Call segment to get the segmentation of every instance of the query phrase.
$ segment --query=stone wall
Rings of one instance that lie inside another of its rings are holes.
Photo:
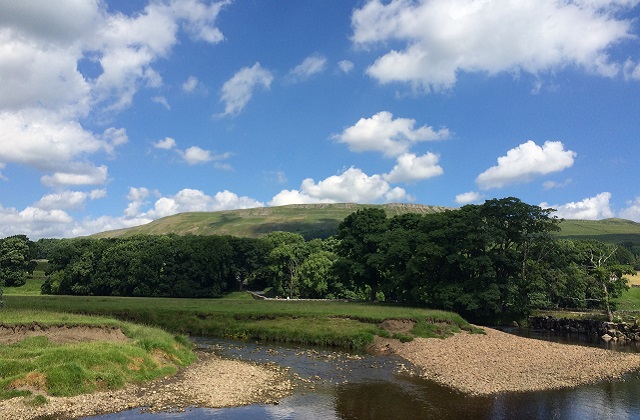
[[[544,317],[529,317],[528,322],[529,328],[552,331],[570,333],[580,333],[600,337],[605,340],[628,340],[640,342],[640,326],[634,324],[607,322],[589,319],[580,319],[558,318],[550,316]]]

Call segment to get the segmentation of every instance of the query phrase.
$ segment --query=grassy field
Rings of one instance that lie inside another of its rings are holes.
[[[602,220],[564,220],[560,225],[562,230],[555,235],[558,237],[572,239],[595,239],[603,242],[620,244],[618,243],[631,242],[640,243],[640,223],[622,219],[611,218]]]
[[[140,383],[156,378],[175,374],[179,366],[188,365],[196,359],[186,338],[177,338],[162,330],[119,321],[109,317],[97,317],[75,314],[5,308],[0,311],[1,324],[5,326],[26,325],[36,323],[41,326],[84,326],[118,328],[129,338],[130,342],[113,342],[101,341],[60,344],[49,341],[45,335],[29,337],[12,344],[0,345],[0,400],[17,396],[32,396],[31,404],[46,404],[46,396],[70,396],[102,390],[117,389],[128,383]]]
[[[387,332],[377,325],[387,319],[411,319],[416,321],[415,336],[446,336],[461,330],[474,331],[473,327],[458,315],[449,312],[374,304],[319,301],[267,301],[253,300],[247,293],[239,293],[223,299],[190,299],[48,296],[9,294],[5,296],[5,308],[20,310],[35,308],[43,311],[88,314],[112,317],[125,321],[156,326],[177,334],[286,342],[360,349],[372,343],[375,335],[388,336]]]

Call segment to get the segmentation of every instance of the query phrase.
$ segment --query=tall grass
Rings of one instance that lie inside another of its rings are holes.
[[[157,326],[174,333],[207,336],[327,345],[349,348],[363,348],[372,343],[375,335],[386,335],[378,324],[387,319],[409,319],[426,324],[436,324],[440,327],[434,329],[422,328],[418,335],[442,337],[460,330],[475,331],[473,327],[458,315],[450,312],[376,304],[317,301],[266,301],[246,299],[244,293],[241,298],[213,299],[130,298],[108,297],[40,296],[7,296],[5,303],[8,309],[36,307],[46,311],[61,311],[108,316],[131,322]]]
[[[17,325],[35,323],[43,326],[52,325],[118,327],[130,338],[130,342],[85,342],[70,344],[53,343],[44,335],[29,337],[13,344],[0,345],[0,399],[34,394],[38,395],[69,396],[103,390],[117,389],[128,383],[139,383],[163,376],[175,374],[178,368],[196,360],[189,343],[185,338],[177,338],[166,332],[156,328],[142,326],[103,317],[94,317],[55,312],[11,309],[0,311],[3,325]]]

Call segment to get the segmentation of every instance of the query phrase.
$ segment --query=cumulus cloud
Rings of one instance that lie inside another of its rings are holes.
[[[58,193],[49,194],[42,197],[34,206],[42,210],[48,210],[48,211],[57,209],[62,210],[77,210],[82,209],[87,199],[92,200],[103,198],[106,196],[106,189],[97,189],[89,192],[73,191],[68,190]]]
[[[476,182],[481,189],[500,188],[510,184],[527,182],[538,176],[561,171],[572,166],[576,153],[569,150],[564,150],[564,145],[558,141],[546,141],[542,147],[530,140],[508,151],[506,156],[498,157],[498,165],[488,169],[476,178]]]
[[[455,200],[456,204],[463,205],[472,203],[476,203],[482,200],[483,198],[482,194],[481,194],[477,192],[472,191],[464,193],[463,193],[456,195]]]
[[[194,39],[212,43],[219,42],[224,38],[215,25],[218,14],[229,1],[207,2],[196,0],[177,0],[153,1],[131,17],[121,13],[109,13],[107,2],[93,1],[60,0],[50,4],[28,1],[0,3],[0,81],[5,88],[0,96],[0,161],[6,164],[25,165],[46,173],[41,179],[48,186],[97,184],[106,181],[106,166],[90,162],[102,151],[112,157],[116,147],[128,141],[124,129],[112,127],[102,133],[94,133],[84,127],[81,121],[89,115],[105,115],[123,110],[130,105],[139,89],[162,86],[162,78],[154,66],[157,61],[166,57],[177,42],[177,34],[181,28]],[[168,108],[167,99],[157,95],[153,100]],[[97,71],[87,71],[88,66]]]
[[[174,195],[160,198],[155,202],[153,209],[138,216],[147,217],[154,219],[184,212],[207,211],[218,211],[247,208],[264,207],[263,203],[245,196],[240,196],[227,190],[218,192],[213,196],[209,196],[200,190],[190,189],[183,189]]]
[[[622,65],[611,60],[609,53],[611,46],[632,36],[632,20],[620,18],[618,12],[628,11],[636,5],[637,1],[577,1],[531,0],[508,1],[494,0],[481,1],[469,0],[426,0],[418,1],[396,0],[389,1],[373,0],[353,12],[352,19],[352,41],[357,47],[368,48],[385,47],[389,42],[402,48],[390,50],[379,57],[367,68],[367,73],[381,83],[402,82],[426,92],[454,87],[459,72],[480,72],[489,74],[526,72],[535,75],[570,66],[578,66],[589,72],[609,77],[618,74]]]
[[[540,204],[540,207],[545,208],[553,208],[557,210],[554,215],[560,218],[570,219],[591,220],[595,220],[613,217],[615,213],[611,210],[609,201],[612,195],[608,192],[603,192],[594,197],[590,197],[578,202],[572,202],[560,205],[555,205],[551,206],[545,202]]]
[[[314,54],[304,59],[303,62],[291,69],[287,76],[287,80],[294,83],[306,80],[313,76],[322,72],[325,70],[327,61],[326,57],[318,54]]]
[[[196,146],[193,146],[188,148],[184,151],[183,158],[187,164],[191,165],[195,165],[209,162],[213,160],[213,157],[210,151],[202,149]]]
[[[234,116],[239,114],[251,99],[254,91],[258,86],[268,90],[273,80],[273,76],[271,72],[261,67],[260,63],[256,63],[251,67],[245,67],[238,71],[232,78],[225,82],[222,88],[220,101],[224,103],[226,109],[220,116]]]
[[[369,118],[362,118],[354,125],[345,129],[341,134],[333,135],[332,138],[341,143],[347,144],[350,150],[358,152],[371,151],[380,151],[386,156],[398,156],[407,152],[413,144],[422,141],[430,141],[447,139],[450,134],[447,128],[436,130],[428,126],[414,128],[417,122],[413,119],[403,118],[393,118],[393,114],[387,111],[382,111]]]
[[[4,207],[0,204],[0,217],[3,221],[0,224],[0,237],[5,237],[20,234],[24,234],[33,240],[45,237],[59,237],[63,236],[69,226],[74,223],[73,219],[67,212],[58,209],[46,210],[31,206],[25,208],[24,210],[20,211],[12,207]]]
[[[393,188],[379,174],[369,176],[357,168],[352,167],[338,175],[331,176],[316,183],[311,177],[303,180],[299,190],[284,190],[277,194],[268,204],[274,206],[293,204],[328,203],[342,202],[371,203],[382,201],[386,202],[414,200],[404,189],[397,187]]]
[[[165,139],[152,143],[154,148],[164,150],[174,150],[180,157],[183,161],[189,165],[194,165],[205,164],[210,162],[214,162],[214,166],[219,169],[231,170],[233,168],[228,164],[223,162],[231,157],[233,153],[227,152],[220,154],[216,154],[209,150],[203,149],[197,146],[191,146],[184,150],[177,147],[177,143],[174,138],[166,137]]]
[[[190,93],[194,92],[200,83],[197,77],[193,76],[190,76],[182,85],[183,92],[184,91]]]
[[[383,175],[383,178],[390,183],[406,183],[426,179],[443,174],[443,169],[438,164],[439,156],[432,153],[428,153],[419,157],[411,153],[405,153],[397,158],[397,163],[390,173]]]
[[[348,60],[342,60],[338,62],[338,67],[342,72],[346,74],[351,72],[354,68],[354,63]]]
[[[100,232],[131,227],[148,223],[156,219],[182,212],[201,211],[216,211],[260,207],[265,205],[261,202],[226,190],[218,192],[211,197],[202,191],[193,189],[185,189],[178,191],[175,195],[163,196],[157,191],[152,191],[144,187],[131,187],[126,197],[129,202],[121,216],[87,217],[77,221],[65,210],[77,210],[87,201],[101,198],[106,195],[106,190],[94,190],[87,192],[64,191],[58,194],[50,194],[43,197],[36,203],[21,210],[0,206],[0,238],[17,234],[26,234],[30,239],[84,236]]]
[[[160,149],[169,150],[174,149],[177,145],[175,139],[168,137],[167,137],[163,140],[161,140],[157,142],[154,142],[153,145],[154,147]]]
[[[71,185],[75,186],[88,185],[102,185],[106,183],[108,175],[108,168],[104,165],[97,167],[90,164],[77,164],[69,167],[67,171],[61,171],[41,177],[42,184],[51,187],[61,187]]]
[[[634,221],[636,222],[640,222],[640,197],[636,197],[634,200],[629,202],[627,207],[621,210],[619,216],[622,218]]]

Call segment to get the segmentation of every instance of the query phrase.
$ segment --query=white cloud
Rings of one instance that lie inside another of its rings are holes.
[[[338,67],[342,72],[346,74],[351,72],[354,68],[354,63],[348,60],[343,60],[338,62]]]
[[[42,184],[51,187],[59,187],[67,185],[72,185],[76,186],[85,185],[102,185],[106,183],[108,174],[108,168],[104,165],[97,167],[87,164],[78,164],[70,166],[68,171],[62,172],[56,172],[51,175],[44,175],[41,179]]]
[[[225,110],[220,116],[234,116],[240,113],[251,99],[256,88],[260,86],[268,90],[273,80],[272,73],[261,67],[260,63],[256,63],[251,67],[245,67],[238,71],[232,78],[225,82],[222,88],[220,101],[225,104]]]
[[[544,181],[543,186],[545,190],[558,188],[562,188],[572,183],[572,179],[566,179],[566,180],[562,182],[552,181]]]
[[[193,93],[196,89],[200,83],[197,77],[193,76],[190,76],[182,85],[183,92],[184,91],[189,93]]]
[[[153,147],[157,149],[169,150],[173,150],[180,156],[183,161],[189,165],[196,165],[214,162],[214,166],[219,169],[232,170],[232,167],[228,164],[221,162],[232,157],[232,153],[228,152],[220,154],[215,154],[208,150],[203,149],[197,146],[191,146],[184,150],[178,149],[176,140],[167,136],[165,139],[153,143]]]
[[[412,144],[421,141],[429,141],[447,139],[450,134],[446,127],[436,131],[428,125],[413,129],[417,121],[406,118],[394,118],[390,112],[382,111],[369,118],[362,118],[353,126],[347,128],[340,134],[332,136],[338,142],[347,144],[350,150],[357,152],[372,151],[378,151],[383,153],[387,156],[397,156],[407,152]]]
[[[456,203],[462,205],[473,203],[477,203],[483,199],[483,195],[477,192],[471,191],[469,192],[463,193],[456,195],[455,200]]]
[[[404,183],[416,181],[429,178],[443,174],[443,169],[438,164],[439,156],[432,153],[428,153],[419,157],[411,153],[405,153],[397,158],[397,163],[390,173],[383,175],[383,178],[390,183]]]
[[[162,85],[162,78],[154,68],[156,61],[167,56],[176,42],[180,26],[194,39],[214,43],[224,39],[215,24],[218,13],[228,2],[204,2],[197,0],[177,0],[153,1],[132,16],[109,12],[107,2],[95,1],[60,0],[53,3],[26,1],[0,3],[0,89],[0,163],[30,166],[45,174],[41,179],[45,185],[55,187],[67,185],[96,185],[106,182],[107,166],[90,162],[101,152],[112,157],[116,147],[127,142],[126,130],[110,127],[102,133],[94,133],[83,127],[82,120],[90,115],[101,117],[106,113],[122,110],[130,105],[136,92],[143,87],[155,88]],[[168,108],[169,104],[163,96],[156,96],[153,100]],[[98,72],[86,76],[87,63]]]
[[[476,182],[481,189],[501,188],[506,185],[510,184],[527,182],[537,176],[561,171],[572,166],[576,153],[569,150],[564,150],[564,145],[558,141],[548,141],[541,147],[530,140],[508,151],[506,156],[498,157],[498,165],[490,168],[476,177]]]
[[[287,78],[290,82],[300,82],[306,80],[315,75],[324,71],[326,67],[327,59],[323,56],[316,54],[304,59],[302,63],[298,65],[289,71]]]
[[[196,146],[193,146],[188,148],[184,151],[183,158],[188,165],[194,165],[206,163],[212,161],[213,159],[211,152],[207,150],[202,149]]]
[[[615,213],[611,210],[609,201],[611,197],[610,192],[604,192],[593,197],[587,198],[579,202],[572,202],[561,205],[555,205],[551,206],[546,203],[541,203],[539,207],[546,208],[553,208],[557,210],[554,215],[560,218],[571,219],[592,220],[596,220],[613,217]]]
[[[152,144],[156,148],[166,150],[170,150],[176,147],[176,143],[175,139],[168,137],[167,137],[163,140],[161,140]]]
[[[217,211],[247,208],[264,207],[263,203],[245,196],[241,196],[226,190],[217,193],[213,196],[209,196],[200,190],[190,189],[183,189],[173,196],[159,198],[155,203],[153,209],[145,213],[140,214],[141,217],[148,217],[154,219],[184,212],[207,211]]]
[[[165,109],[170,110],[171,110],[171,107],[166,97],[162,96],[154,96],[152,99],[153,102],[162,105]]]
[[[393,188],[379,175],[369,176],[359,169],[352,167],[338,175],[331,176],[317,183],[311,177],[303,180],[299,190],[284,190],[277,194],[268,204],[274,206],[293,204],[328,203],[342,202],[371,203],[381,201],[389,202],[394,201],[413,200],[403,188]]]
[[[640,222],[640,197],[636,197],[633,201],[629,202],[627,207],[621,210],[619,216],[622,218],[630,220],[637,222]]]
[[[88,192],[74,191],[67,190],[59,193],[48,194],[41,198],[34,206],[42,210],[53,210],[57,209],[62,210],[77,210],[82,209],[87,199],[93,200],[103,198],[106,196],[106,189],[99,189]]]
[[[73,218],[66,212],[58,209],[46,210],[30,206],[21,211],[14,208],[6,208],[0,205],[0,219],[3,221],[0,224],[0,237],[5,237],[20,234],[26,234],[31,240],[36,240],[43,237],[61,237],[66,227],[73,223]]]
[[[419,1],[397,0],[388,1],[372,0],[352,14],[353,42],[358,47],[369,48],[400,43],[404,48],[390,50],[381,56],[367,69],[367,73],[381,83],[406,82],[425,92],[450,88],[455,84],[458,72],[480,72],[489,74],[526,72],[536,75],[569,66],[579,66],[590,72],[609,77],[619,73],[621,65],[611,61],[608,52],[611,46],[632,36],[632,20],[617,19],[619,11],[629,11],[638,1],[597,1],[520,0],[516,1],[488,0],[427,0]]]
[[[625,62],[623,70],[625,78],[625,79],[630,80],[640,80],[640,65],[639,63],[635,63],[629,59]]]
[[[126,132],[122,129],[109,128],[101,135],[96,135],[84,129],[77,121],[61,119],[52,112],[32,111],[0,112],[0,161],[7,163],[11,162],[30,166],[42,171],[60,170],[64,169],[71,163],[88,155],[100,152],[113,153],[115,147],[127,141]]]

